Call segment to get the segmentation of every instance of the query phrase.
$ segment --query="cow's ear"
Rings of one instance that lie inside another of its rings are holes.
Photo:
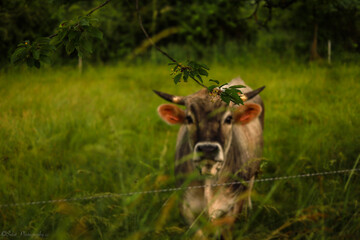
[[[246,124],[250,122],[254,119],[258,117],[261,113],[262,112],[262,108],[260,105],[253,103],[245,103],[245,104],[240,106],[235,110],[234,115],[234,122],[237,123],[242,124]]]
[[[185,114],[184,110],[175,105],[171,104],[163,104],[159,106],[157,110],[159,114],[160,117],[166,122],[170,124],[180,124],[184,123],[185,118]]]

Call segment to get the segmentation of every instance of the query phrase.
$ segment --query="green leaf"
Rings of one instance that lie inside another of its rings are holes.
[[[68,41],[65,48],[68,55],[70,55],[75,49],[74,41],[70,40],[71,41]]]
[[[203,81],[200,75],[196,75],[196,76],[199,80],[202,84],[203,82]]]
[[[68,39],[71,41],[72,40],[79,39],[81,32],[72,30],[73,31],[70,31],[68,35]]]
[[[200,75],[207,76],[208,76],[208,72],[205,70],[201,68],[198,70],[198,71]]]
[[[221,85],[218,87],[220,88],[224,86],[229,84],[227,83],[225,83]]]
[[[201,67],[207,70],[211,70],[210,69],[207,65],[203,64],[200,64]]]
[[[61,41],[60,35],[58,33],[58,35],[54,37],[50,40],[50,44],[53,45],[58,45]]]
[[[56,47],[53,45],[52,45],[48,44],[50,45],[45,45],[41,46],[40,50],[41,54],[45,54],[50,52],[52,51],[56,51]]]
[[[237,91],[236,92],[241,94],[242,93],[241,90],[240,90],[236,88],[231,88],[235,90],[233,91]]]
[[[19,47],[21,48],[17,48],[14,52],[11,57],[11,63],[15,64],[20,61],[23,60],[27,53],[27,49],[24,47]]]
[[[55,51],[53,50],[52,49],[47,47],[47,48],[42,47],[41,49],[40,47],[40,57],[43,56],[49,56]]]
[[[191,71],[190,70],[189,75],[191,78],[195,78],[194,73],[193,75],[193,71]]]
[[[208,91],[210,92],[214,91],[212,90],[219,86],[216,85],[212,85],[208,87]]]
[[[63,40],[67,35],[69,31],[68,29],[62,29],[58,34],[58,35],[51,39],[50,42],[51,45],[59,45],[63,43]]]
[[[90,26],[89,20],[87,18],[83,18],[79,21],[79,25],[82,26]]]
[[[231,102],[232,101],[236,104],[243,104],[243,102],[240,97],[238,93],[238,90],[233,88],[227,88],[226,90],[225,88],[225,93],[231,98]]]
[[[196,62],[192,61],[189,61],[188,64],[191,68],[196,68],[197,65]]]
[[[99,21],[99,19],[97,18],[91,17],[90,19],[89,17],[89,22],[92,23],[98,23]]]
[[[210,79],[209,81],[214,82],[217,84],[221,83],[217,80]]]
[[[234,85],[232,86],[228,87],[230,88],[246,88],[246,86],[242,85]]]
[[[37,38],[35,42],[40,45],[45,45],[49,44],[50,40],[48,37],[39,37],[41,38]]]
[[[102,40],[103,36],[103,33],[98,29],[92,26],[89,26],[86,31],[88,32],[89,36],[96,38],[99,38],[97,39]]]
[[[69,21],[63,21],[59,24],[59,28],[63,28],[67,26],[68,22]]]
[[[226,93],[231,96],[234,97],[238,96],[237,92],[235,91],[233,90],[235,89],[227,88],[225,89],[225,93]]]
[[[236,89],[226,88],[222,94],[223,95],[228,97],[229,99],[230,97],[230,101],[234,102],[236,104],[240,104],[242,101],[239,96],[237,92],[238,90]]]
[[[180,81],[182,74],[183,73],[180,73],[178,74],[174,77],[174,81],[176,85],[179,81],[180,83]]]
[[[237,98],[231,97],[231,100],[236,104],[242,104],[242,101],[240,97],[235,97]]]
[[[92,42],[86,38],[82,38],[80,42],[80,47],[88,53],[92,53]]]
[[[167,64],[169,65],[176,65],[178,64],[174,62],[170,62],[170,63]]]
[[[189,74],[188,70],[184,70],[183,74],[183,78],[184,82],[187,82],[188,76],[189,78]]]
[[[34,59],[39,60],[40,56],[40,50],[38,49],[32,49],[32,52]]]
[[[229,104],[231,100],[230,96],[229,96],[223,92],[220,96],[221,98],[225,103]]]

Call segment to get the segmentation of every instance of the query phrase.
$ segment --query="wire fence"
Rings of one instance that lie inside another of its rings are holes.
[[[109,198],[116,198],[136,195],[141,194],[153,194],[158,193],[171,192],[183,190],[211,187],[226,186],[233,185],[237,185],[247,183],[250,181],[237,181],[235,182],[230,182],[217,184],[180,187],[171,188],[159,189],[144,191],[140,191],[124,193],[109,193],[87,196],[72,198],[57,199],[53,200],[35,201],[16,203],[0,204],[0,208],[14,207],[18,207],[34,205],[40,205],[53,203],[68,202],[75,202],[80,201],[100,199]],[[355,168],[353,169],[348,169],[331,171],[311,173],[295,175],[276,177],[265,178],[259,179],[255,179],[254,182],[267,182],[284,180],[288,180],[300,178],[307,178],[311,177],[331,175],[340,174],[352,174],[360,170],[360,168]]]

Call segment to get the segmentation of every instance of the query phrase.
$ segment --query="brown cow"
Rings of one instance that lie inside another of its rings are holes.
[[[247,87],[241,89],[243,93],[242,98],[246,101],[244,105],[236,105],[232,104],[228,106],[220,99],[210,95],[206,88],[186,97],[175,96],[155,91],[161,98],[180,105],[185,105],[186,109],[184,110],[173,104],[163,104],[158,107],[158,112],[161,118],[170,124],[180,124],[176,147],[175,173],[181,185],[184,181],[186,176],[198,170],[203,177],[191,182],[189,186],[207,185],[203,188],[190,188],[185,191],[181,208],[181,213],[191,225],[199,214],[205,213],[211,221],[215,223],[225,219],[231,225],[241,211],[245,201],[243,195],[247,193],[249,207],[251,207],[250,193],[256,173],[259,169],[259,160],[262,154],[263,139],[264,109],[263,103],[258,93],[262,91],[264,87],[253,91],[238,77],[228,85],[243,85]],[[244,180],[245,184],[228,185],[215,187],[210,185],[236,181]],[[196,236],[203,236],[203,232],[199,230]]]

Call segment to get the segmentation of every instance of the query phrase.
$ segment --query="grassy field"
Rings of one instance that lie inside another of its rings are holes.
[[[168,67],[148,64],[134,65],[119,64],[114,66],[88,67],[81,76],[76,69],[68,67],[57,69],[18,69],[0,73],[0,204],[58,199],[158,189],[174,186],[173,164],[177,126],[168,126],[157,116],[156,107],[164,101],[151,92],[152,88],[184,96],[200,89],[197,85],[191,84],[175,86],[169,76]],[[354,168],[360,153],[360,68],[355,65],[337,65],[331,67],[290,63],[237,64],[223,65],[218,63],[211,66],[210,77],[224,81],[240,76],[253,88],[267,85],[262,95],[265,103],[265,147],[261,178]],[[167,193],[143,194],[111,198],[0,208],[0,239],[41,239],[43,233],[47,239],[189,239],[196,229],[187,227],[179,214],[178,208],[180,192]],[[242,216],[233,233],[234,239],[360,239],[360,200],[359,172],[352,175],[344,174],[271,182],[257,183],[253,195],[254,209],[247,217]],[[206,228],[206,222],[200,217],[198,225]]]

